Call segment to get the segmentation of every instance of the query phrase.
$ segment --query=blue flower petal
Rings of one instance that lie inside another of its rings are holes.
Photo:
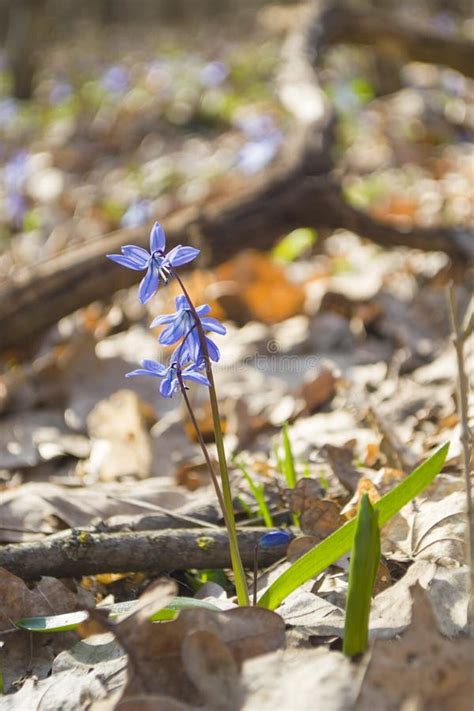
[[[139,368],[139,369],[134,370],[125,374],[125,377],[128,378],[138,376],[153,376],[158,374],[151,373],[148,369],[143,368]]]
[[[218,348],[215,343],[208,338],[206,338],[206,342],[209,355],[209,357],[212,361],[217,362],[219,361],[220,357],[220,352]]]
[[[177,314],[175,320],[160,334],[159,343],[166,345],[171,345],[177,342],[178,340],[186,335],[192,327],[192,323],[186,317],[186,312],[182,312],[181,314]]]
[[[187,246],[183,246],[179,245],[174,248],[166,255],[168,260],[174,268],[175,267],[180,266],[184,264],[188,263],[197,257],[200,252],[200,250]]]
[[[176,297],[175,301],[176,309],[177,311],[182,310],[189,310],[190,306],[187,297],[183,295],[180,295]]]
[[[292,537],[292,535],[289,531],[285,530],[275,530],[265,533],[259,540],[259,546],[262,548],[270,548],[284,545],[288,544]]]
[[[223,335],[227,333],[226,328],[216,319],[210,317],[200,318],[204,331],[211,331]]]
[[[150,258],[150,254],[143,248],[139,246],[133,245],[126,245],[121,248],[122,254],[130,258],[135,261],[138,266],[140,264],[142,269],[147,268]]]
[[[160,392],[164,397],[171,398],[173,394],[179,385],[176,375],[171,371],[170,371],[168,375],[162,382],[160,386]]]
[[[150,324],[150,328],[154,328],[158,326],[171,323],[175,320],[176,316],[175,312],[174,314],[168,314],[156,317]]]
[[[142,362],[142,366],[148,370],[152,374],[161,377],[165,376],[168,370],[168,368],[162,364],[156,361],[152,360],[147,360],[147,359]]]
[[[159,277],[158,273],[153,264],[150,264],[147,271],[145,276],[140,283],[138,295],[141,303],[144,304],[154,295],[158,288],[159,284]]]
[[[206,376],[202,373],[192,370],[188,371],[190,372],[183,371],[182,374],[183,379],[190,380],[207,386],[211,386]]]
[[[196,309],[197,314],[201,317],[206,316],[211,311],[211,307],[207,304],[203,304],[205,305],[198,306]]]
[[[106,255],[108,259],[120,265],[128,268],[134,270],[139,271],[143,270],[146,266],[144,267],[140,264],[137,263],[136,259],[127,256],[121,255],[110,254]]]
[[[165,233],[161,225],[156,221],[150,233],[150,252],[152,253],[156,251],[164,251],[166,242],[166,238]]]

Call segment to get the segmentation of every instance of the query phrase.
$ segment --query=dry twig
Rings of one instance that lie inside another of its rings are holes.
[[[464,347],[467,339],[471,332],[474,322],[474,298],[467,311],[463,324],[461,322],[455,287],[451,284],[448,290],[449,309],[453,335],[452,339],[456,353],[458,374],[457,387],[457,400],[461,431],[460,436],[463,454],[463,472],[465,480],[468,528],[466,537],[467,559],[470,565],[471,585],[469,604],[469,617],[471,625],[474,611],[474,521],[471,482],[471,457],[472,453],[471,436],[468,419],[468,402],[469,382],[465,367]]]
[[[231,567],[227,534],[225,529],[200,529],[167,530],[152,532],[95,533],[86,531],[74,530],[52,536],[40,541],[7,545],[0,548],[0,565],[23,579],[34,579],[41,576],[64,577],[78,577],[108,572],[131,572],[148,571],[156,573],[191,568],[203,569]],[[256,543],[267,529],[261,528],[252,528],[238,531],[238,542],[243,562],[246,567],[252,567]],[[285,546],[258,551],[259,565],[266,567],[285,555]]]

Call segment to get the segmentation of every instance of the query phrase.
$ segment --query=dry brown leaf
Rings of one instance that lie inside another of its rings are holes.
[[[454,561],[460,563],[464,562],[465,550],[464,540],[465,534],[465,495],[463,491],[456,490],[437,501],[430,498],[425,498],[417,505],[413,504],[405,507],[383,527],[382,551],[389,557],[403,560],[417,558],[450,563]]]
[[[399,711],[409,700],[416,700],[418,709],[426,711],[467,711],[471,709],[474,690],[472,673],[473,641],[469,639],[448,639],[439,633],[431,605],[422,586],[416,585],[412,590],[413,602],[411,624],[400,639],[388,640],[375,642],[356,708],[364,711],[369,708]]]
[[[327,460],[334,474],[345,488],[351,493],[355,492],[361,475],[359,471],[353,466],[354,452],[352,447],[344,446],[343,447],[326,444],[320,450],[321,455]]]
[[[230,649],[217,635],[205,630],[198,630],[185,637],[182,647],[182,658],[184,667],[188,676],[199,691],[206,704],[213,709],[225,711],[232,711],[239,708],[242,695],[239,676],[239,667]]]
[[[300,536],[290,541],[286,553],[287,559],[292,563],[294,562],[312,548],[318,543],[318,538],[310,535]]]
[[[305,376],[304,382],[297,397],[302,397],[306,405],[305,410],[309,415],[333,397],[336,391],[336,385],[337,379],[332,371],[326,367],[321,368],[317,367],[309,371]]]
[[[129,678],[122,699],[140,694],[163,694],[183,702],[198,703],[213,693],[218,696],[229,682],[233,667],[229,660],[231,655],[238,670],[245,659],[270,652],[282,647],[285,639],[284,622],[276,613],[260,608],[238,608],[223,612],[211,612],[200,609],[182,611],[176,621],[157,624],[150,623],[148,619],[152,605],[157,609],[164,606],[173,592],[172,587],[157,592],[158,598],[151,593],[144,609],[129,614],[126,619],[111,628],[122,646],[129,656]],[[202,645],[203,639],[199,636],[190,642],[190,635],[202,632],[215,636],[218,641],[215,646],[223,645],[226,649],[226,661],[222,664],[220,677],[216,672],[215,688],[213,692],[208,686],[209,679],[202,678],[202,688],[198,688],[194,682],[198,673],[210,673],[213,663],[218,665],[217,656],[210,649],[209,657],[201,661],[190,658]]]
[[[299,516],[301,528],[304,533],[315,537],[318,542],[325,538],[343,524],[345,520],[340,514],[340,506],[332,500],[321,498],[321,488],[318,482],[309,478],[304,478],[299,480],[295,488],[287,492],[291,511]]]
[[[11,691],[15,683],[21,684],[27,677],[34,675],[42,679],[49,673],[56,653],[77,641],[76,634],[69,633],[33,635],[15,627],[15,622],[24,617],[40,615],[55,615],[73,611],[78,608],[76,596],[57,579],[44,577],[30,590],[23,580],[0,567],[0,636],[4,641],[4,646],[0,648],[0,668],[2,672],[5,691]]]
[[[380,495],[374,483],[369,478],[363,477],[358,480],[357,489],[354,495],[341,512],[348,518],[352,518],[357,514],[359,502],[363,494],[368,494],[371,503],[373,504],[380,499]]]
[[[288,280],[284,270],[279,266],[266,254],[253,250],[244,250],[231,260],[219,266],[216,271],[217,280],[229,284],[236,284],[232,294],[229,287],[225,299],[218,299],[219,306],[224,309],[228,318],[242,324],[251,319],[271,324],[284,320],[302,312],[305,298],[304,289],[300,286],[292,283]],[[271,300],[267,297],[271,288]]]

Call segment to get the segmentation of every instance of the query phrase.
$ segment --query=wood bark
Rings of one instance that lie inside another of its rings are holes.
[[[207,528],[177,529],[154,532],[93,533],[73,530],[64,535],[53,535],[42,541],[7,545],[0,548],[0,565],[23,579],[35,579],[41,576],[64,577],[78,577],[110,572],[134,572],[147,571],[157,573],[191,568],[204,569],[231,567],[227,533],[225,529]],[[243,563],[247,567],[253,567],[255,547],[260,538],[268,529],[262,528],[251,528],[238,531],[238,541]],[[259,550],[259,566],[264,567],[270,565],[285,555],[286,545],[265,550]]]
[[[324,230],[348,229],[386,248],[404,246],[425,250],[443,251],[462,264],[474,259],[473,232],[442,227],[405,229],[377,221],[347,203],[332,160],[332,151],[335,115],[318,84],[318,68],[325,49],[335,42],[343,41],[402,48],[407,57],[428,61],[443,61],[466,72],[473,67],[473,45],[464,41],[452,41],[434,34],[431,44],[425,37],[425,32],[418,32],[378,14],[358,13],[329,0],[324,3],[310,3],[296,32],[290,35],[283,48],[283,61],[278,83],[281,101],[294,115],[294,129],[284,151],[280,168],[267,172],[238,196],[212,206],[197,206],[175,213],[163,221],[169,247],[182,243],[193,244],[202,250],[201,266],[212,266],[228,259],[245,247],[269,249],[279,237],[298,227],[307,226],[320,229],[320,240],[324,239]],[[107,299],[116,291],[137,284],[137,274],[106,261],[105,254],[118,252],[123,244],[134,243],[147,247],[149,228],[119,231],[72,249],[31,269],[20,270],[0,288],[0,351],[28,342],[69,313],[96,300]]]

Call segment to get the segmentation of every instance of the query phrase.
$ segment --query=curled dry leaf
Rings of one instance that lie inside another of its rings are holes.
[[[437,501],[426,499],[422,500],[419,506],[411,505],[404,507],[400,513],[387,523],[383,530],[382,548],[384,553],[395,559],[423,558],[427,560],[462,563],[464,559],[465,513],[465,496],[464,492],[457,490]]]
[[[299,516],[301,528],[304,533],[315,537],[318,541],[322,540],[342,525],[346,521],[340,514],[340,506],[332,500],[321,498],[321,488],[318,482],[309,478],[299,479],[296,487],[288,492],[291,512]]]
[[[51,615],[67,613],[77,609],[76,596],[58,580],[44,577],[31,589],[19,578],[0,567],[0,640],[3,639],[4,644],[0,649],[0,668],[2,672],[5,691],[12,691],[13,685],[33,675],[44,679],[49,673],[56,653],[74,643],[78,638],[72,633],[33,635],[15,627],[15,622],[21,618],[39,615]]]
[[[201,609],[183,610],[175,621],[162,624],[153,624],[148,621],[149,605],[146,612],[133,613],[113,628],[114,633],[129,657],[129,678],[122,699],[141,694],[163,694],[186,703],[200,703],[212,697],[214,701],[224,695],[224,689],[229,687],[231,677],[235,680],[234,668],[238,670],[245,659],[267,653],[283,647],[285,640],[285,628],[283,620],[275,613],[259,608],[238,608],[223,612],[211,612]],[[205,658],[199,659],[204,645],[204,638],[201,633],[206,633],[208,642],[212,637],[212,647],[207,650]],[[165,606],[167,597],[173,592],[165,590],[165,597],[161,596],[154,603],[157,608]],[[214,686],[211,671],[214,667]]]
[[[334,396],[336,389],[336,385],[337,379],[333,372],[328,367],[317,367],[307,372],[303,384],[297,396],[304,399],[306,414],[310,414],[315,411]]]

